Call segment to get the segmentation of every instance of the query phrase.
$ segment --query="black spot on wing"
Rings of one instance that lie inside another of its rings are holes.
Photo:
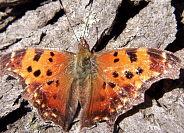
[[[128,79],[130,79],[134,76],[131,72],[127,71],[125,73],[125,77]]]
[[[53,59],[51,58],[47,59],[50,61],[48,62],[53,62]]]
[[[137,73],[138,75],[142,73],[143,71],[144,70],[140,67],[138,67],[136,71],[136,75]]]
[[[35,51],[36,55],[35,55],[33,60],[38,62],[41,56],[44,52],[44,50],[39,49],[35,49]]]
[[[38,70],[33,73],[35,77],[37,77],[42,73],[40,72],[42,71]]]
[[[56,87],[60,86],[59,85],[59,80],[57,80],[56,83]]]
[[[137,49],[133,49],[135,50],[127,50],[126,53],[129,57],[131,62],[132,64],[132,62],[136,62],[137,61],[137,57],[136,52],[137,54]]]
[[[117,57],[118,53],[119,52],[114,52],[113,56],[116,57]]]
[[[51,76],[52,75],[52,71],[50,70],[48,70],[46,74],[47,76]]]
[[[102,88],[105,89],[106,87],[106,82],[104,82]]]
[[[52,52],[49,53],[51,54],[49,55],[54,56],[54,53]]]
[[[47,85],[51,85],[54,81],[50,81],[46,83],[49,84]]]
[[[117,71],[116,71],[114,72],[113,73],[113,77],[116,78],[119,76],[119,75]]]
[[[27,69],[28,72],[32,72],[32,67],[30,65]]]
[[[119,58],[115,58],[117,59],[114,59],[114,63],[115,63],[119,62]]]
[[[116,85],[114,83],[110,82],[108,82],[109,86],[113,89]]]

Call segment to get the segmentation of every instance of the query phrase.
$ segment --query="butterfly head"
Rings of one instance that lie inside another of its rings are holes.
[[[89,51],[89,46],[83,36],[82,38],[81,36],[80,40],[78,48],[79,46],[79,50],[81,48],[85,49]]]

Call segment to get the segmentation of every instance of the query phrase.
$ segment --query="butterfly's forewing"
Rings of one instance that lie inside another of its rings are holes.
[[[108,52],[104,52],[98,53],[93,56],[91,60],[92,64],[92,69],[94,69],[90,76],[91,78],[91,95],[89,99],[89,103],[83,113],[83,117],[81,123],[81,128],[90,127],[95,124],[96,121],[107,120],[108,126],[112,132],[114,122],[120,114],[122,114],[131,109],[133,105],[137,105],[144,101],[144,94],[145,90],[149,88],[153,82],[155,82],[163,78],[169,78],[173,79],[178,78],[181,65],[181,60],[172,53],[160,50],[152,49],[142,49],[128,48],[130,49],[114,50]]]
[[[74,54],[67,52],[60,52],[51,50],[41,49],[26,49],[28,50],[22,49],[24,50],[19,50],[5,55],[1,57],[0,62],[0,69],[1,75],[6,74],[10,74],[19,79],[25,89],[22,95],[26,99],[31,103],[37,108],[39,113],[43,119],[49,121],[49,120],[53,121],[57,124],[61,125],[66,131],[69,125],[72,121],[78,104],[77,99],[77,91],[72,89],[73,75],[74,63]]]

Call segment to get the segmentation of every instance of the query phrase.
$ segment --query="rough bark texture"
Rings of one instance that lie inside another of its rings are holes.
[[[153,0],[149,2],[141,0],[114,0],[94,0],[93,3],[91,13],[89,18],[87,30],[84,37],[88,42],[91,49],[98,51],[105,48],[108,49],[128,47],[140,47],[164,49],[174,52],[184,60],[184,42],[183,15],[179,14],[184,10],[184,2],[173,1],[169,0]],[[77,40],[70,26],[58,1],[32,1],[28,3],[12,4],[10,9],[5,7],[9,5],[8,1],[4,1],[8,5],[1,7],[0,18],[1,23],[0,28],[0,47],[1,55],[18,49],[38,47],[41,48],[51,48],[59,50],[66,50],[72,52],[77,52]],[[137,106],[118,118],[117,123],[120,126],[118,132],[184,132],[184,100],[184,94],[183,90],[184,84],[184,66],[181,70],[180,79],[176,80],[163,80],[156,83],[145,93],[145,102]],[[58,126],[53,126],[53,123],[43,122],[33,107],[21,98],[22,89],[17,80],[9,76],[4,75],[0,83],[0,131],[9,132],[62,132],[62,128]],[[87,17],[90,11],[90,6],[84,7],[89,3],[85,0],[63,0],[63,4],[75,33],[78,38],[83,35]],[[96,128],[86,131],[87,133],[98,132],[103,133],[107,132],[105,123],[98,123]],[[75,123],[69,132],[75,132],[78,123]]]

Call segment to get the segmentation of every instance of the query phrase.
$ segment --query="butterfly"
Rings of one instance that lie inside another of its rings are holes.
[[[80,129],[89,128],[93,127],[99,121],[107,121],[109,131],[113,131],[113,126],[118,116],[128,111],[134,106],[139,104],[144,101],[144,92],[150,87],[152,83],[164,78],[169,78],[173,79],[178,78],[179,72],[181,65],[181,59],[170,52],[154,49],[127,48],[123,49],[106,50],[94,53],[90,52],[88,45],[84,38],[81,38],[78,48],[78,52],[76,54],[65,51],[57,51],[45,49],[40,49],[36,48],[32,49],[23,49],[3,55],[0,60],[0,75],[9,74],[19,79],[24,89],[22,96],[26,99],[35,107],[42,118],[46,121],[52,121],[56,124],[61,126],[65,131],[69,130],[70,125],[73,121],[79,106],[80,108],[79,118],[80,120]]]
[[[20,80],[24,90],[22,94],[23,98],[28,100],[37,110],[41,117],[46,121],[52,121],[56,124],[60,125],[66,131],[68,130],[70,125],[74,119],[79,105],[81,108],[79,116],[80,120],[80,129],[93,127],[98,121],[107,121],[109,131],[113,131],[113,126],[118,116],[129,110],[134,106],[139,104],[144,101],[144,92],[149,88],[152,83],[164,78],[169,78],[173,79],[178,78],[179,72],[181,65],[181,60],[172,53],[170,52],[154,49],[146,49],[134,48],[118,49],[93,53],[89,52],[89,46],[83,37],[81,39],[78,47],[78,51],[76,54],[64,51],[57,51],[45,49],[40,49],[36,48],[32,49],[23,49],[3,55],[0,60],[0,75],[9,74],[15,76]]]

